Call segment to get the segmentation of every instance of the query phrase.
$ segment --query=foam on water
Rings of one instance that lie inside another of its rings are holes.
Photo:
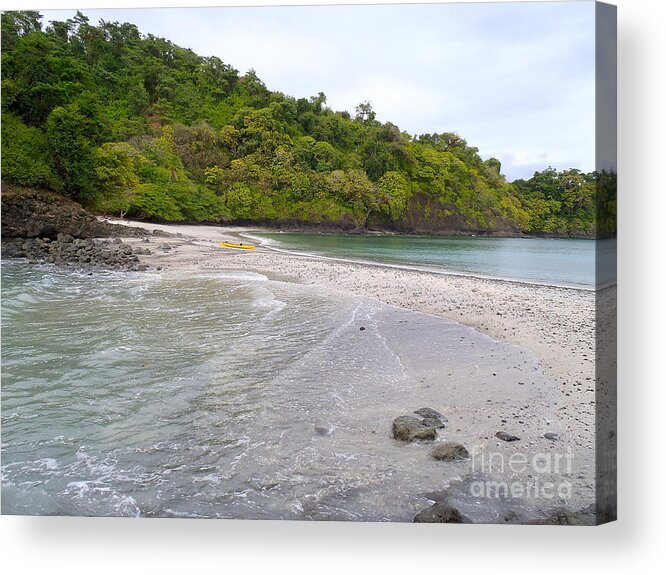
[[[392,418],[427,404],[442,405],[456,385],[470,385],[469,403],[485,401],[490,395],[478,384],[499,368],[496,357],[502,354],[507,366],[529,364],[520,375],[526,381],[542,381],[530,355],[451,322],[394,308],[369,299],[344,297],[307,286],[275,282],[251,273],[211,273],[181,279],[105,272],[90,275],[13,263],[3,269],[2,507],[4,513],[46,514],[376,520],[408,520],[428,503],[422,492],[443,488],[464,473],[459,465],[443,466],[427,457],[422,446],[397,444],[389,435]]]

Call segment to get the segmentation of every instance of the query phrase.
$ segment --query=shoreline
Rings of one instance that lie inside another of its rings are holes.
[[[570,362],[572,355],[583,361],[582,356],[594,356],[594,319],[595,299],[598,293],[617,290],[615,284],[599,290],[587,289],[434,271],[291,252],[262,245],[251,251],[223,250],[216,245],[218,241],[235,240],[252,230],[240,227],[192,226],[156,224],[108,219],[109,223],[157,230],[178,235],[151,239],[153,243],[178,244],[178,257],[171,251],[142,258],[153,268],[180,270],[240,269],[262,273],[271,279],[322,286],[359,296],[373,298],[383,303],[448,319],[473,328],[500,341],[506,341],[530,349],[556,380],[578,372],[590,372],[580,369],[580,362]],[[580,353],[572,343],[570,335],[578,334],[578,343],[585,344],[588,353]],[[416,289],[410,294],[402,284],[395,285],[395,279],[416,283]],[[568,369],[555,365],[554,359],[567,359]],[[364,281],[357,282],[353,272],[361,272]],[[420,285],[424,277],[431,281]],[[378,282],[369,285],[368,279]],[[127,239],[129,243],[142,241]],[[279,253],[279,259],[270,256]]]
[[[614,294],[616,286],[596,291],[397,268],[276,251],[260,245],[253,250],[224,250],[216,244],[223,240],[233,240],[250,231],[245,228],[224,228],[200,226],[171,226],[130,222],[131,225],[180,234],[172,237],[151,239],[151,246],[169,244],[168,251],[154,250],[153,255],[143,259],[153,270],[158,267],[167,274],[230,270],[258,272],[272,280],[290,282],[376,300],[384,304],[441,318],[469,327],[497,341],[513,344],[531,353],[537,360],[537,367],[554,385],[555,402],[548,407],[561,432],[562,441],[543,443],[543,436],[529,432],[529,442],[516,442],[528,449],[569,450],[575,454],[574,482],[581,495],[581,508],[594,503],[595,465],[595,351],[595,303],[600,293]],[[491,440],[485,446],[509,454],[518,452],[514,444]],[[528,401],[523,408],[535,417],[540,408]]]
[[[245,232],[237,232],[230,234],[238,239],[247,238],[260,243],[262,247],[280,253],[293,256],[299,256],[312,259],[328,260],[342,263],[357,264],[369,267],[388,268],[407,271],[411,271],[438,276],[465,277],[476,279],[528,286],[538,286],[550,288],[565,289],[593,292],[616,285],[616,282],[601,285],[597,288],[577,285],[568,285],[525,280],[514,279],[496,276],[490,276],[468,272],[436,269],[388,263],[357,259],[351,259],[305,252],[299,252],[275,247],[267,243],[260,237],[251,235]],[[257,231],[253,229],[249,231]]]
[[[256,229],[161,225],[107,219],[111,223],[149,230],[145,237],[126,237],[124,243],[141,255],[141,266],[169,281],[214,273],[258,273],[274,283],[268,288],[290,294],[292,289],[309,292],[314,298],[351,297],[368,302],[396,318],[403,317],[408,325],[423,326],[412,333],[422,343],[415,347],[410,337],[393,340],[392,348],[410,365],[413,383],[380,409],[382,422],[369,444],[393,458],[396,446],[390,432],[390,419],[429,405],[444,412],[450,421],[440,439],[459,441],[468,448],[473,459],[459,466],[461,484],[453,484],[447,496],[441,489],[443,476],[432,482],[432,491],[405,495],[442,506],[442,497],[453,498],[453,504],[474,517],[475,501],[470,508],[468,478],[480,476],[475,463],[495,454],[510,461],[510,457],[571,457],[574,465],[567,474],[536,472],[537,479],[572,484],[572,495],[558,501],[542,499],[529,503],[548,513],[563,508],[576,512],[595,504],[595,413],[596,408],[595,360],[596,344],[605,345],[595,340],[595,303],[600,294],[614,294],[616,287],[596,291],[417,269],[405,266],[357,261],[292,252],[258,244],[254,250],[224,249],[217,244],[223,240],[238,242]],[[428,463],[428,446],[414,446],[425,460],[412,462],[425,473],[451,473],[450,465]],[[535,471],[529,467],[517,474],[487,473],[487,479],[520,481],[529,486]],[[510,502],[486,501],[493,514],[511,515]],[[500,432],[518,435],[521,441],[509,442],[495,436]],[[460,335],[445,343],[439,336],[452,329]],[[475,341],[485,350],[479,357],[479,348],[467,343]],[[482,522],[491,521],[490,516],[476,516]],[[396,322],[396,333],[402,329]]]

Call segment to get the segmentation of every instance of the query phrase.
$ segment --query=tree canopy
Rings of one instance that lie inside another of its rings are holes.
[[[390,122],[380,123],[370,101],[359,102],[354,116],[328,108],[325,93],[298,98],[268,89],[252,69],[243,75],[218,57],[202,57],[163,38],[141,33],[134,24],[102,21],[95,27],[83,13],[44,28],[38,11],[18,11],[2,13],[2,178],[8,182],[54,189],[100,212],[171,221],[229,221],[282,222],[407,231],[422,230],[503,231],[585,236],[595,234],[596,188],[604,181],[603,205],[614,210],[614,177],[548,168],[528,179],[507,183],[497,159],[482,160],[477,149],[455,133],[409,135]]]

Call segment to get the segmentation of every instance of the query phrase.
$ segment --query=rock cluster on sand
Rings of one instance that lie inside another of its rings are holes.
[[[3,184],[2,197],[2,256],[7,257],[25,257],[32,262],[42,262],[90,267],[106,267],[119,270],[144,271],[149,267],[140,262],[138,256],[150,254],[148,249],[122,242],[121,237],[143,237],[151,234],[146,230],[101,222],[93,215],[71,200],[49,191],[15,187]],[[99,238],[114,238],[112,241]]]
[[[492,523],[509,524],[589,526],[597,524],[595,510],[586,509],[575,511],[564,509],[557,509],[540,519],[527,520],[520,514],[510,510],[503,516],[496,518]],[[471,523],[472,521],[455,506],[444,499],[419,512],[412,520],[416,523]]]
[[[148,249],[130,245],[117,238],[112,240],[95,239],[91,238],[83,239],[60,233],[53,241],[49,238],[35,238],[4,240],[3,245],[3,256],[8,257],[25,257],[33,263],[41,262],[76,265],[90,267],[106,267],[117,270],[142,271],[149,269],[147,265],[140,263],[138,256],[151,253]]]

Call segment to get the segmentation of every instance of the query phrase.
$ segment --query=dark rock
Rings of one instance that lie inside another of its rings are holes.
[[[436,437],[436,428],[431,426],[426,425],[420,420],[411,416],[398,416],[393,422],[392,429],[394,438],[403,441],[426,440],[434,440]]]
[[[360,329],[360,331],[365,331],[366,328],[363,326],[361,326]]]
[[[438,419],[446,422],[447,421],[446,417],[434,409],[428,407],[424,407],[419,409],[414,412],[422,417],[427,418]]]
[[[507,442],[511,442],[520,440],[520,438],[503,431],[499,431],[494,435],[498,438],[502,440]]]
[[[62,241],[69,242],[76,238],[109,237],[142,237],[146,235],[146,231],[140,228],[134,228],[102,222],[71,199],[49,191],[11,185],[3,182],[1,203],[2,219],[2,238],[33,238],[37,237],[55,239],[63,233]]]
[[[74,238],[68,234],[61,233],[53,240],[48,242],[41,238],[28,238],[23,240],[16,238],[5,238],[2,245],[3,257],[26,257],[30,263],[46,262],[61,265],[70,264],[85,268],[104,266],[114,268],[135,271],[144,271],[148,269],[147,265],[140,262],[138,257],[131,252],[131,246],[122,243],[116,244],[106,240],[80,239]],[[129,254],[123,253],[128,251],[125,247],[129,248]]]
[[[469,452],[463,445],[453,442],[438,443],[431,452],[430,455],[437,460],[448,461],[460,460],[469,458]]]
[[[445,427],[445,423],[441,420],[436,418],[429,418],[425,417],[427,418],[423,418],[422,422],[423,424],[437,428],[443,428]]]
[[[419,523],[466,523],[468,522],[464,516],[454,507],[442,502],[438,502],[418,513],[412,522]]]
[[[556,433],[550,432],[548,432],[544,434],[544,438],[553,441],[559,440],[559,435]]]

